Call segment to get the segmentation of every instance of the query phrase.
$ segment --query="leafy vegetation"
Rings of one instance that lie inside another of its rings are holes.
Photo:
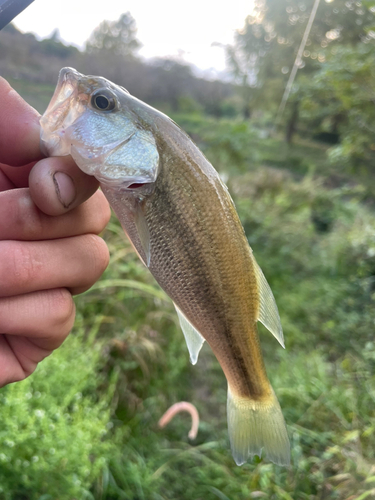
[[[106,437],[112,427],[111,416],[111,407],[116,384],[116,372],[109,378],[100,373],[104,363],[102,353],[104,344],[96,338],[101,322],[100,316],[96,316],[91,326],[85,325],[82,318],[78,318],[75,331],[68,342],[59,352],[57,356],[52,356],[42,364],[35,375],[22,383],[4,387],[0,394],[1,417],[2,423],[0,433],[1,450],[0,455],[0,498],[12,500],[16,498],[58,498],[63,491],[63,498],[82,497],[92,483],[92,477],[99,474],[115,449],[114,442]]]
[[[372,131],[373,113],[371,83],[373,79],[372,4],[335,1],[322,6],[306,60],[308,75],[301,73],[290,99],[298,104],[298,132],[289,145],[274,124],[274,115],[286,77],[279,69],[290,66],[312,5],[288,1],[287,17],[301,15],[288,32],[294,44],[279,43],[272,34],[283,26],[281,21],[272,28],[274,10],[264,11],[260,2],[258,21],[250,20],[237,38],[261,33],[258,43],[259,78],[252,87],[250,80],[238,81],[239,87],[194,79],[191,71],[172,61],[160,61],[148,67],[133,55],[127,59],[130,87],[138,81],[136,95],[148,100],[151,82],[154,87],[151,102],[158,103],[188,132],[227,182],[255,255],[273,290],[279,307],[286,340],[285,352],[262,326],[258,327],[269,376],[279,399],[287,423],[292,447],[291,468],[280,468],[260,458],[237,468],[230,454],[226,425],[226,383],[222,371],[206,344],[195,367],[191,365],[173,306],[135,255],[117,221],[113,217],[104,234],[112,260],[102,279],[89,291],[76,298],[78,314],[76,326],[62,348],[44,361],[31,378],[0,391],[0,500],[176,500],[320,499],[359,500],[375,498],[375,352],[374,329],[375,276],[375,230]],[[57,55],[55,44],[45,44],[44,51],[53,50],[53,82],[44,71],[37,80],[29,63],[21,62],[26,53],[18,51],[17,66],[0,52],[0,68],[8,68],[13,86],[42,112],[51,95],[58,65],[72,64],[67,56]],[[175,418],[166,429],[159,430],[157,422],[169,405],[181,400],[191,401],[199,410],[201,420],[197,440],[190,442],[187,436],[190,421],[184,414]],[[96,56],[101,47],[97,43],[91,54],[70,53],[84,73],[90,67],[122,84],[124,73],[109,73]],[[314,141],[322,132],[335,135],[334,144]],[[9,32],[0,42],[5,47],[20,34]],[[336,29],[334,13],[343,27],[334,39],[331,31]],[[312,57],[313,49],[326,55],[322,63]],[[291,117],[292,107],[286,109],[284,126]],[[235,45],[233,56],[241,54]]]
[[[0,499],[91,499],[99,500],[136,499],[173,499],[324,498],[372,498],[375,473],[375,441],[374,382],[375,344],[373,340],[374,317],[375,219],[371,208],[363,204],[365,188],[352,182],[328,189],[323,172],[331,168],[318,147],[308,149],[310,165],[321,164],[319,175],[301,167],[303,146],[293,146],[271,166],[281,142],[274,138],[254,138],[250,148],[238,147],[244,153],[236,161],[233,142],[243,144],[242,133],[253,134],[246,124],[180,117],[185,126],[196,128],[209,158],[215,149],[215,160],[225,162],[230,156],[233,169],[224,170],[250,243],[274,291],[283,322],[287,348],[284,352],[268,332],[261,328],[261,339],[269,375],[279,398],[288,425],[292,448],[292,466],[286,470],[259,459],[240,468],[231,459],[226,430],[226,383],[220,368],[206,345],[195,368],[191,366],[172,305],[139,262],[116,220],[112,220],[104,235],[111,252],[111,263],[101,281],[90,291],[76,298],[79,321],[65,345],[39,367],[35,375],[23,382],[6,387],[1,394]],[[188,440],[189,419],[178,416],[164,431],[157,428],[158,419],[172,403],[184,399],[196,404],[202,417],[198,437],[193,443]]]

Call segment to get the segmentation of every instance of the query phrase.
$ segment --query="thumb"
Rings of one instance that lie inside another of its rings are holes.
[[[93,176],[89,176],[80,170],[70,156],[63,157],[52,157],[44,159],[35,164],[30,173],[29,180],[29,184],[30,194],[34,202],[42,212],[48,215],[55,216],[63,214],[78,206],[92,196],[99,186],[98,182]]]

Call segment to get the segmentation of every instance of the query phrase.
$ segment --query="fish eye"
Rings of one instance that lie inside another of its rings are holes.
[[[116,105],[116,100],[114,96],[110,92],[105,89],[100,89],[92,94],[91,99],[91,105],[96,109],[100,111],[110,111],[114,109]]]

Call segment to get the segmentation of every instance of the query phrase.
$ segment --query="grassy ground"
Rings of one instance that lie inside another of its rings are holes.
[[[54,92],[55,86],[51,85],[30,82],[19,79],[7,78],[7,79],[14,89],[32,106],[41,114],[45,111]]]
[[[104,234],[111,252],[111,264],[95,288],[76,298],[78,314],[74,332],[59,351],[43,362],[33,377],[19,384],[9,386],[0,392],[0,500],[92,499],[97,500],[178,500],[319,499],[359,500],[375,498],[375,352],[374,333],[375,217],[369,202],[369,189],[350,173],[341,172],[327,162],[324,146],[302,142],[289,147],[273,136],[246,123],[212,120],[196,116],[174,117],[190,133],[226,178],[254,253],[272,287],[279,307],[286,340],[285,352],[265,329],[259,328],[267,369],[287,422],[292,449],[292,465],[286,469],[259,459],[237,468],[230,454],[226,425],[226,381],[208,346],[202,350],[197,366],[191,366],[172,304],[136,258],[120,227],[113,218]],[[202,418],[197,439],[191,443],[188,438],[189,418],[178,417],[164,430],[157,429],[158,419],[171,404],[182,399],[196,404]]]

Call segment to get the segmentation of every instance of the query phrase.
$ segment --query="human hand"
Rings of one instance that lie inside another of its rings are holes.
[[[103,194],[98,190],[98,181],[79,170],[70,157],[42,159],[39,143],[39,115],[9,85],[4,79],[0,78],[1,113],[0,118],[0,387],[8,383],[22,380],[33,372],[39,362],[47,356],[63,342],[73,326],[75,311],[72,295],[86,291],[99,278],[107,266],[109,258],[106,244],[97,234],[103,230],[110,217],[109,206]]]

